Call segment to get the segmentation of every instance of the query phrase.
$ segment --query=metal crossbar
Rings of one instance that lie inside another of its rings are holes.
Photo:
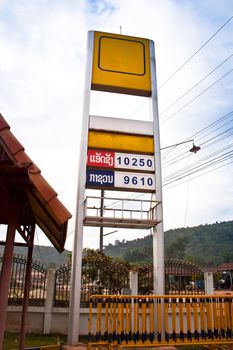
[[[112,296],[94,295],[90,298],[89,321],[89,349],[93,346],[118,346],[119,348],[141,346],[141,347],[148,346],[175,345],[180,346],[190,344],[233,344],[233,300],[232,296],[220,295],[208,295],[202,296],[192,295],[156,296],[152,295],[146,296]]]

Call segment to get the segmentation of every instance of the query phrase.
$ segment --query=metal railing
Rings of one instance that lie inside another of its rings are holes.
[[[55,278],[54,299],[54,305],[52,306],[59,307],[67,307],[69,306],[70,294],[71,272],[71,262],[68,262],[55,271]]]
[[[88,307],[90,296],[95,293],[102,294],[121,294],[122,290],[129,287],[129,264],[118,259],[113,259],[103,254],[95,254],[95,257],[83,257],[82,262],[81,298],[81,307]],[[70,262],[56,270],[55,279],[54,306],[57,307],[69,307],[70,293],[71,271],[71,262]]]
[[[92,196],[87,196],[85,200],[85,214],[84,225],[90,226],[93,222],[98,226],[103,226],[114,223],[114,227],[121,223],[121,227],[125,222],[129,227],[131,222],[133,225],[138,224],[138,228],[142,228],[139,226],[143,226],[151,227],[157,225],[156,217],[156,213],[155,209],[159,202],[152,200],[133,199],[127,198],[112,198]]]
[[[129,263],[119,259],[115,259],[95,252],[95,254],[87,257],[83,257],[82,270],[81,301],[81,306],[89,306],[89,299],[92,294],[115,294],[120,295],[125,290],[129,288],[129,274],[132,267]],[[165,266],[166,294],[173,295],[195,294],[199,295],[204,293],[204,277],[200,267],[187,261],[174,259],[165,259]],[[25,274],[27,261],[26,257],[15,255],[13,259],[11,274],[8,305],[21,305],[23,300]],[[30,293],[29,305],[44,306],[47,292],[48,272],[47,267],[38,262],[34,261],[32,267]],[[69,307],[71,275],[71,262],[68,262],[55,271],[55,281],[54,306],[65,307]],[[138,290],[139,294],[146,295],[153,293],[153,264],[137,267],[138,275]],[[2,256],[0,256],[0,272],[1,270]]]
[[[25,279],[27,260],[25,257],[16,254],[13,258],[12,264],[11,275],[10,286],[8,294],[8,305],[22,305],[24,292]],[[29,296],[29,306],[44,306],[46,297],[47,275],[47,269],[40,263],[35,260],[32,264],[31,278],[31,282]],[[0,255],[0,272],[3,257]]]
[[[93,295],[90,300],[89,319],[89,348],[94,344],[110,345],[123,347],[130,346],[160,346],[164,344],[175,345],[199,344],[233,343],[233,300],[232,296],[220,295],[199,296],[195,295],[157,296],[152,295],[148,296],[113,296]],[[96,311],[93,310],[93,306],[96,306]]]
[[[175,295],[178,294],[204,294],[204,274],[202,271],[201,267],[191,262],[180,259],[175,259],[169,258],[165,260],[165,293],[170,295],[171,294]],[[146,265],[138,267],[138,288],[139,294],[153,294],[153,264],[148,264]]]

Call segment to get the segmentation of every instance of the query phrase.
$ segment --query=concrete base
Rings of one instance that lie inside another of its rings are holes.
[[[62,350],[87,350],[87,345],[85,344],[80,344],[76,345],[73,345],[75,346],[69,345],[64,345],[62,346]]]

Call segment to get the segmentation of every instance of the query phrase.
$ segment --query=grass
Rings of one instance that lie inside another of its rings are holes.
[[[30,347],[35,347],[47,345],[53,345],[62,344],[66,343],[67,336],[63,335],[56,334],[50,335],[32,334],[28,334],[27,336],[26,334],[25,344],[25,348]],[[5,350],[9,350],[18,349],[19,339],[19,334],[15,333],[10,333],[6,332],[5,334],[4,341],[3,349]]]
[[[48,345],[66,344],[67,339],[67,335],[53,334],[49,335],[35,334],[27,334],[25,342],[25,348],[36,347]],[[6,332],[5,334],[4,341],[3,350],[17,350],[19,342],[19,334],[15,333]],[[205,350],[210,349],[214,350],[225,349],[233,349],[233,346],[229,344],[228,347],[226,344],[224,347],[211,345],[213,347],[206,345],[201,346],[195,345],[190,345],[185,346],[181,347],[177,346],[176,348],[180,350]],[[80,337],[80,343],[87,343],[87,337]],[[151,349],[156,349],[155,347]]]

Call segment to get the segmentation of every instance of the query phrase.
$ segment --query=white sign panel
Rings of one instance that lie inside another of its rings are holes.
[[[137,173],[127,172],[115,171],[115,187],[131,189],[132,190],[145,190],[154,191],[155,189],[155,175],[153,174]]]
[[[129,169],[136,170],[149,171],[153,171],[155,170],[154,163],[154,158],[153,156],[138,154],[134,154],[120,153],[116,152],[115,155],[115,168]]]

